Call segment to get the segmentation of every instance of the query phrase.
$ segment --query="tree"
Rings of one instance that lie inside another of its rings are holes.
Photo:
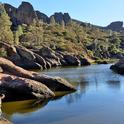
[[[23,34],[23,30],[21,25],[19,25],[17,29],[14,33],[14,42],[15,44],[19,44],[19,37]]]
[[[57,24],[56,23],[54,16],[51,16],[50,20],[50,24],[53,25]]]
[[[20,42],[22,43],[26,43],[26,42],[32,46],[37,46],[41,45],[41,44],[43,41],[43,25],[42,21],[35,21],[35,20],[32,22],[33,23],[28,26],[27,27],[27,31],[23,33],[20,37]]]
[[[0,4],[0,41],[9,42],[9,43],[13,43],[13,34],[10,28],[11,28],[12,23],[11,22],[9,17],[6,12],[4,8],[4,5],[2,4]]]
[[[62,29],[65,29],[65,23],[63,19],[61,22]]]

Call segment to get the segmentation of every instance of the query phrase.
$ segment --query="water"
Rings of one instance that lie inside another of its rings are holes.
[[[42,101],[38,102],[34,100],[24,101],[18,102],[4,103],[3,105],[3,109],[4,113],[7,117],[10,120],[16,124],[123,124],[124,122],[124,116],[123,118],[124,112],[124,76],[123,76],[116,74],[109,69],[110,65],[91,65],[93,66],[84,67],[80,67],[74,68],[76,67],[66,68],[58,68],[49,70],[45,70],[43,73],[53,76],[60,76],[65,78],[70,82],[77,87],[78,90],[75,92],[64,96],[54,100]]]

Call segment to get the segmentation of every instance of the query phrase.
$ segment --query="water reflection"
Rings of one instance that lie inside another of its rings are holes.
[[[75,124],[103,124],[107,123],[112,124],[118,124],[114,122],[122,122],[119,124],[123,124],[123,114],[124,108],[123,110],[124,100],[124,77],[114,73],[109,69],[110,65],[91,65],[93,66],[78,68],[59,68],[51,70],[44,71],[45,74],[52,76],[60,76],[67,79],[70,82],[77,87],[77,91],[72,93],[66,92],[56,92],[56,96],[54,99],[43,101],[39,101],[33,100],[17,102],[4,103],[3,105],[3,109],[4,113],[6,113],[10,119],[14,120],[15,124],[70,124],[68,123]],[[18,113],[20,114],[15,114]]]
[[[8,118],[10,118],[13,114],[18,113],[22,114],[26,113],[30,113],[36,111],[40,108],[44,107],[48,102],[50,100],[41,101],[40,99],[39,101],[35,100],[29,100],[25,101],[21,101],[11,102],[7,102],[3,103],[2,107],[3,111],[7,117]]]

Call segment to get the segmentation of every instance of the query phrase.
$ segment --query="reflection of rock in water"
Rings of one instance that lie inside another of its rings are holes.
[[[78,86],[78,91],[74,93],[70,94],[66,96],[65,96],[67,103],[70,103],[68,104],[76,102],[81,99],[82,95],[86,93],[87,88],[89,85],[88,81],[84,80],[86,79],[81,78],[80,83],[79,81],[77,88]]]
[[[106,81],[109,87],[112,88],[116,89],[120,89],[121,85],[121,83],[118,75],[114,75],[114,76],[109,77],[111,78],[107,78],[110,80]]]
[[[33,112],[39,109],[40,107],[40,109],[45,106],[48,102],[50,100],[43,101],[29,100],[25,101],[23,101],[11,102],[3,103],[3,108],[2,106],[3,110],[3,113],[5,113],[6,117],[9,118],[15,113],[23,113],[21,114]]]
[[[107,84],[112,88],[120,89],[121,85],[120,81],[118,80],[111,80],[107,81]]]

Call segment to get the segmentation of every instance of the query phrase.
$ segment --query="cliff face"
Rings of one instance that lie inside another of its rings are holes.
[[[39,11],[35,11],[33,7],[30,3],[26,2],[22,2],[20,6],[17,8],[14,7],[8,4],[4,4],[5,9],[9,16],[10,16],[12,23],[13,21],[13,26],[16,26],[23,23],[26,24],[28,24],[33,23],[31,22],[35,19],[43,20],[43,22],[48,23],[50,23],[50,18],[52,17],[49,17],[43,13]],[[71,18],[68,13],[56,13],[52,16],[54,16],[56,23],[62,24],[60,23],[63,21],[64,21],[66,25],[69,21],[70,23]]]

